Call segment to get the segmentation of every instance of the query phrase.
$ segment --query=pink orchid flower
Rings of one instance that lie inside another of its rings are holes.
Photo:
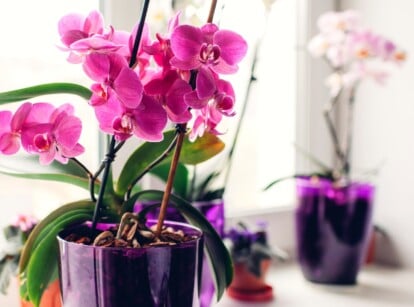
[[[206,80],[203,82],[198,80],[205,78],[197,78],[197,89],[185,95],[184,98],[185,102],[191,107],[195,109],[201,109],[205,107],[209,104],[214,108],[220,113],[226,116],[230,116],[234,115],[233,106],[234,108],[235,96],[234,89],[230,83],[215,76],[215,79],[209,80],[206,76]],[[213,91],[204,93],[203,92],[196,90],[200,88],[212,88]],[[204,75],[204,69],[200,69],[199,73],[199,77]],[[209,85],[205,85],[207,82]],[[209,84],[215,84],[212,86]]]
[[[137,53],[137,57],[135,65],[136,69],[141,80],[145,79],[147,75],[147,71],[150,65],[151,61],[151,56],[145,50],[145,46],[151,44],[150,39],[149,29],[147,24],[145,24],[143,30],[141,38],[139,47]],[[130,61],[134,45],[135,37],[138,27],[138,22],[134,27],[131,33],[129,34],[127,44],[126,44],[128,52],[127,56],[125,57],[128,62]]]
[[[20,139],[21,135],[22,127],[28,115],[31,110],[32,105],[29,103],[23,103],[17,110],[14,115],[8,111],[4,111],[0,112],[0,152],[4,154],[10,155],[16,153],[20,148]]]
[[[187,94],[191,92],[191,86],[185,81],[181,79],[177,72],[171,70],[164,75],[160,73],[158,78],[153,78],[149,83],[144,86],[145,93],[154,97],[159,100],[160,104],[163,105],[167,113],[168,118],[175,123],[184,123],[189,121],[192,116],[188,106],[183,98]]]
[[[235,73],[238,69],[237,65],[245,55],[247,51],[247,43],[240,35],[232,31],[226,30],[220,30],[215,24],[209,23],[199,28],[188,25],[182,25],[175,28],[171,36],[171,46],[174,56],[171,60],[171,64],[178,69],[187,70],[197,69],[202,66],[207,67],[216,73],[228,74]]]
[[[361,17],[358,11],[351,10],[347,10],[340,12],[327,12],[319,17],[317,23],[319,30],[323,33],[331,33],[339,31],[340,32],[347,32],[356,30],[360,25],[361,21]]]
[[[107,103],[94,108],[101,130],[107,133],[115,136],[116,140],[121,141],[125,140],[134,135],[146,141],[161,141],[163,138],[163,130],[167,123],[167,117],[166,112],[162,106],[153,98],[144,94],[140,105],[134,109],[128,108],[115,99],[109,99]]]
[[[170,40],[171,34],[174,30],[179,24],[179,19],[180,13],[178,13],[169,21],[167,34],[163,36],[156,32],[156,41],[152,43],[148,44],[143,44],[143,50],[148,54],[153,56],[155,62],[160,66],[163,71],[167,71],[171,69],[170,61],[174,55],[171,49],[171,45]]]
[[[193,111],[193,116],[194,120],[190,131],[189,138],[192,142],[198,137],[203,136],[205,132],[209,132],[213,134],[218,135],[223,134],[217,130],[217,125],[221,122],[222,118],[222,114],[215,108],[211,105],[206,105],[204,108],[196,110],[195,108]]]
[[[73,111],[73,107],[67,104],[57,108],[50,104],[46,103],[37,103],[32,106],[31,111],[24,124],[21,138],[24,149],[30,153],[39,154],[39,160],[41,164],[46,165],[50,164],[55,159],[62,163],[67,163],[68,159],[79,155],[84,152],[83,146],[78,143],[82,128],[82,124],[79,118],[72,115]]]
[[[109,100],[113,98],[117,100],[128,108],[135,108],[139,105],[142,98],[143,87],[137,73],[129,67],[125,58],[115,53],[109,54],[102,54],[94,53],[87,56],[83,65],[84,70],[89,77],[98,83],[91,86],[93,93],[90,102],[92,106],[98,106],[105,103]]]
[[[111,27],[108,33],[104,33],[104,23],[102,14],[97,11],[92,11],[87,17],[80,14],[69,14],[61,18],[58,24],[58,29],[61,40],[64,46],[62,49],[65,50],[70,51],[68,59],[69,63],[82,63],[84,56],[92,51],[105,53],[115,51],[121,48],[124,44],[121,43],[125,41],[125,35],[118,33],[114,33],[114,29]]]

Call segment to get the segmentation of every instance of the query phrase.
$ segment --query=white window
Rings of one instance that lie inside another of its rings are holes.
[[[222,28],[229,28],[239,32],[246,38],[249,44],[249,54],[240,68],[240,72],[232,78],[236,91],[239,109],[235,119],[239,121],[243,104],[247,103],[246,113],[243,119],[236,147],[234,152],[230,175],[226,187],[226,201],[229,205],[227,211],[230,215],[234,212],[257,210],[283,206],[292,205],[294,198],[294,188],[292,180],[283,182],[263,193],[263,188],[272,181],[278,178],[294,175],[295,171],[295,149],[296,123],[295,119],[296,105],[296,95],[297,21],[298,11],[296,1],[286,0],[277,0],[270,9],[266,9],[263,1],[252,1],[242,2],[235,0],[226,2],[221,20]],[[228,135],[223,136],[230,145],[234,136],[234,127],[230,127]],[[253,76],[256,80],[251,83],[249,92],[248,85],[254,64]]]

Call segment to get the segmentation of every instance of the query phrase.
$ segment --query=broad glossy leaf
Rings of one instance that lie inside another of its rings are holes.
[[[133,183],[135,179],[149,171],[148,166],[150,164],[156,159],[162,155],[167,149],[174,139],[175,135],[175,130],[172,130],[165,133],[163,141],[154,143],[150,142],[146,142],[140,145],[130,156],[124,165],[119,176],[116,189],[117,194],[123,196],[127,191],[129,186]]]
[[[9,176],[28,179],[32,179],[58,182],[67,183],[80,187],[87,190],[89,189],[89,180],[79,177],[65,174],[31,173],[18,173],[8,172],[0,170],[0,174],[3,174]],[[96,184],[95,188],[100,184]]]
[[[40,165],[37,156],[29,155],[31,156],[24,155],[26,156],[14,156],[0,157],[0,174],[21,178],[43,180],[67,183],[75,185],[85,189],[89,189],[89,177],[86,171],[71,159],[66,165],[55,161],[49,165]],[[99,186],[99,181],[97,181],[96,186]],[[9,165],[13,165],[13,167],[9,167]]]
[[[33,251],[26,269],[27,271],[27,289],[30,300],[35,306],[38,306],[43,293],[49,284],[54,280],[53,276],[58,264],[58,245],[56,237],[59,232],[72,225],[84,222],[92,218],[92,213],[89,213],[85,210],[73,210],[75,211],[67,212],[62,216],[66,217],[58,222],[52,222],[53,227],[48,231]]]
[[[42,239],[45,234],[53,227],[53,224],[65,219],[65,214],[71,214],[77,210],[84,210],[92,213],[95,205],[93,201],[87,200],[80,200],[82,201],[73,202],[62,206],[53,211],[38,223],[29,236],[24,246],[23,250],[21,254],[19,266],[19,271],[21,272],[25,269],[32,252],[38,245]]]
[[[181,198],[171,194],[170,199],[172,204],[176,206],[176,207],[189,223],[199,228],[203,231],[204,237],[205,248],[210,263],[209,263],[215,278],[214,278],[217,296],[217,300],[219,300],[227,287],[231,283],[233,275],[233,269],[231,257],[228,250],[220,237],[214,228],[202,213],[188,202]],[[151,195],[157,195],[161,199],[164,191],[147,190],[133,196],[136,200],[141,197],[145,198]]]
[[[77,95],[87,100],[91,97],[92,93],[89,89],[83,86],[77,84],[71,83],[50,83],[46,84],[43,84],[11,91],[5,92],[0,93],[0,104],[3,104],[20,101],[27,100],[35,97],[52,94],[70,94]]]
[[[210,133],[206,133],[201,137],[197,138],[193,143],[187,137],[184,141],[182,151],[180,155],[180,162],[186,164],[195,165],[205,161],[213,157],[218,154],[223,150],[225,146],[224,142],[220,140],[217,136]]]
[[[175,134],[175,130],[172,130],[164,133],[164,141],[157,143],[145,142],[133,152],[125,164],[119,176],[116,191],[118,195],[123,196],[129,187],[137,177],[142,176],[151,169],[147,168],[149,164],[162,155],[170,145],[174,139]],[[224,144],[217,136],[207,133],[194,142],[190,142],[187,136],[184,140],[180,155],[180,162],[184,164],[197,164],[205,161],[220,153],[224,148]],[[172,152],[161,163],[169,163],[171,160]]]

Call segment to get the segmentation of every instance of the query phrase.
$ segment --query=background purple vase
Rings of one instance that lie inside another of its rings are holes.
[[[170,225],[176,229],[182,229],[186,234],[197,235],[198,239],[172,246],[162,246],[136,249],[132,248],[100,247],[83,245],[67,241],[63,239],[66,235],[74,232],[82,234],[90,231],[89,226],[84,225],[61,232],[58,237],[60,256],[59,269],[63,306],[68,307],[128,307],[132,306],[149,307],[188,307],[199,306],[198,288],[200,267],[200,251],[202,254],[202,238],[200,230],[187,224],[167,221],[165,225]]]
[[[209,201],[196,201],[192,203],[194,207],[201,211],[206,218],[212,225],[220,236],[223,238],[224,234],[224,199],[216,199]],[[200,281],[200,307],[210,307],[215,293],[215,287],[213,278],[213,274],[210,269],[208,262],[204,256]],[[168,206],[166,218],[173,221],[185,222],[185,220],[179,212],[172,206]],[[148,202],[144,203],[138,202],[135,206],[134,211],[138,212],[146,206],[153,204]],[[159,208],[148,213],[147,217],[150,219],[157,219],[159,212]]]
[[[296,240],[298,260],[305,278],[312,282],[328,284],[351,285],[357,283],[357,276],[363,262],[372,227],[372,221],[374,188],[372,184],[353,182],[346,186],[336,186],[329,179],[303,177],[296,180],[297,198],[297,206],[295,214]]]

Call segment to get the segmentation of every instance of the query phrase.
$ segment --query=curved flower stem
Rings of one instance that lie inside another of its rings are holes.
[[[137,64],[138,64],[137,59],[138,50],[142,35],[149,6],[150,0],[145,0],[143,4],[143,6],[141,14],[141,18],[138,26],[136,35],[132,52],[131,53],[131,57],[129,65],[133,70]]]
[[[347,141],[346,145],[347,145],[345,153],[345,159],[347,162],[347,169],[346,167],[345,172],[348,182],[350,179],[351,165],[350,160],[351,162],[352,141],[353,137],[353,132],[354,110],[354,106],[355,96],[356,84],[351,90],[348,104],[347,135]]]
[[[324,117],[326,121],[328,128],[328,130],[331,136],[333,142],[334,148],[336,154],[343,166],[344,168],[347,163],[346,162],[346,157],[344,153],[340,147],[339,139],[334,125],[330,116],[330,111],[325,109],[324,113]]]
[[[99,168],[90,178],[89,187],[91,200],[94,201],[96,201],[95,194],[95,183],[97,179],[104,169],[106,165],[106,160],[103,160]],[[115,146],[113,150],[113,155],[115,155],[122,147],[125,143],[125,141],[122,141]]]
[[[341,167],[339,171],[339,176],[349,173],[349,163],[348,158],[346,153],[346,149],[342,151],[337,131],[331,117],[332,112],[335,106],[337,106],[340,97],[342,92],[342,88],[332,100],[331,98],[329,106],[323,112],[326,123],[328,127],[328,131],[331,137],[335,152],[335,153],[341,164]],[[336,172],[333,172],[334,177]]]
[[[159,157],[146,167],[142,173],[133,180],[127,191],[125,195],[124,200],[128,200],[130,198],[132,191],[133,188],[140,179],[152,169],[164,160],[171,152],[176,144],[178,136],[178,129],[176,135],[170,144],[167,148]]]
[[[98,198],[96,202],[95,207],[92,224],[92,230],[94,230],[99,219],[103,202],[103,200],[108,179],[112,163],[115,158],[115,151],[114,151],[116,143],[114,135],[111,139],[104,162],[105,168],[104,166],[104,171],[102,179],[102,183],[99,192]]]
[[[165,189],[162,200],[160,209],[160,213],[158,217],[156,230],[155,234],[158,238],[162,230],[163,225],[166,215],[169,199],[171,193],[175,175],[184,139],[186,131],[186,124],[179,124],[178,127],[178,136],[176,141],[174,154],[172,160],[170,169]]]
[[[75,163],[87,174],[89,178],[92,178],[93,176],[92,172],[90,171],[89,170],[85,165],[76,158],[74,157],[70,158],[70,160],[71,160]]]
[[[89,186],[90,196],[91,200],[95,202],[96,200],[94,193],[94,185],[97,178],[98,177],[91,173],[84,164],[83,164],[77,159],[73,157],[70,159],[84,170],[88,176],[89,180]]]

